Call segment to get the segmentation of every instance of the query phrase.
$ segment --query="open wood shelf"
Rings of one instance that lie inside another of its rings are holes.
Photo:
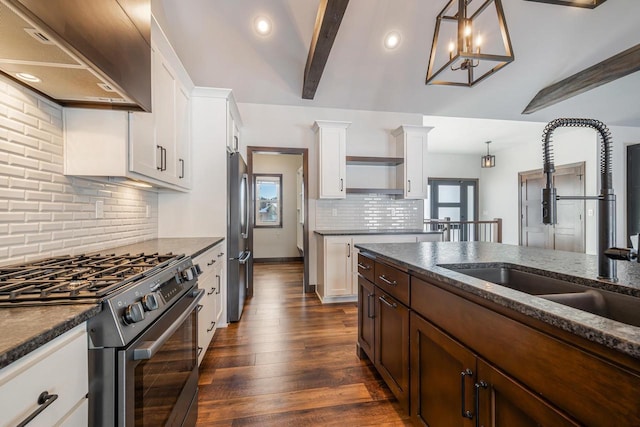
[[[358,156],[346,156],[346,161],[347,165],[377,166],[396,166],[404,163],[404,158],[392,157],[380,157]]]
[[[403,195],[403,189],[376,188],[346,188],[346,194],[372,194],[393,195]]]

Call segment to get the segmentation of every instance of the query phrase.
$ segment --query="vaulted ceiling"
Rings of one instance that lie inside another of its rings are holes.
[[[472,88],[424,85],[436,16],[446,4],[446,0],[350,0],[313,100],[302,99],[303,75],[320,0],[152,0],[153,10],[196,85],[233,88],[237,102],[292,105],[416,113],[439,116],[544,122],[565,116],[597,118],[609,125],[640,126],[640,73],[636,72],[528,115],[520,114],[534,96],[542,89],[640,43],[638,24],[640,0],[608,0],[594,10],[518,0],[502,0],[516,61]],[[274,28],[269,36],[259,36],[253,29],[253,20],[260,15],[269,16]],[[398,48],[388,51],[383,45],[384,36],[393,29],[401,33],[401,42]]]

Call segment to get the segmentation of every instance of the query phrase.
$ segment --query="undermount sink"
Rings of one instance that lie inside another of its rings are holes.
[[[563,280],[523,271],[510,267],[478,267],[452,266],[440,265],[444,268],[532,295],[627,324],[640,327],[640,298],[601,289],[597,289]]]

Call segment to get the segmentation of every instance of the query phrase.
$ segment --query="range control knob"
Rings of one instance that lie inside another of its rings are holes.
[[[190,281],[194,279],[194,272],[191,267],[186,269],[181,272],[182,278],[187,281]]]
[[[159,304],[157,295],[154,293],[150,293],[145,295],[144,295],[141,301],[141,303],[145,311],[151,311],[155,310],[159,308]]]
[[[127,306],[124,313],[123,319],[126,324],[131,324],[139,322],[143,320],[145,316],[143,307],[140,302],[136,302]]]

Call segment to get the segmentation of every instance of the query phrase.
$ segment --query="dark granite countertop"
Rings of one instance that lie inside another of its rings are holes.
[[[2,330],[0,337],[0,369],[15,361],[67,331],[96,315],[101,311],[101,306],[93,304],[79,304],[75,305],[41,306],[7,308],[0,308],[0,326]],[[223,241],[224,237],[210,237],[206,238],[161,238],[100,251],[97,253],[136,253],[149,252],[184,254],[194,257]]]
[[[79,304],[75,305],[49,306],[10,308],[0,308],[0,322],[3,332],[0,336],[0,369],[15,361],[67,331],[98,314],[101,310],[100,306],[93,304]]]
[[[206,237],[204,238],[160,238],[100,251],[98,253],[113,253],[117,254],[130,253],[134,254],[139,253],[154,253],[165,254],[169,253],[178,254],[186,254],[193,258],[197,256],[216,245],[224,240],[224,237]]]
[[[427,278],[433,278],[457,288],[532,317],[569,332],[636,358],[640,358],[640,327],[625,324],[524,293],[450,270],[441,266],[460,264],[470,267],[474,264],[517,265],[521,270],[575,282],[584,285],[630,295],[637,297],[640,311],[640,264],[622,261],[617,263],[619,281],[615,283],[597,280],[597,256],[493,243],[428,242],[424,243],[384,244],[356,244],[361,251],[369,252],[383,260],[387,260]]]
[[[425,231],[421,229],[417,230],[315,230],[314,233],[323,236],[334,236],[357,235],[396,235],[419,234],[443,234],[439,231]]]

